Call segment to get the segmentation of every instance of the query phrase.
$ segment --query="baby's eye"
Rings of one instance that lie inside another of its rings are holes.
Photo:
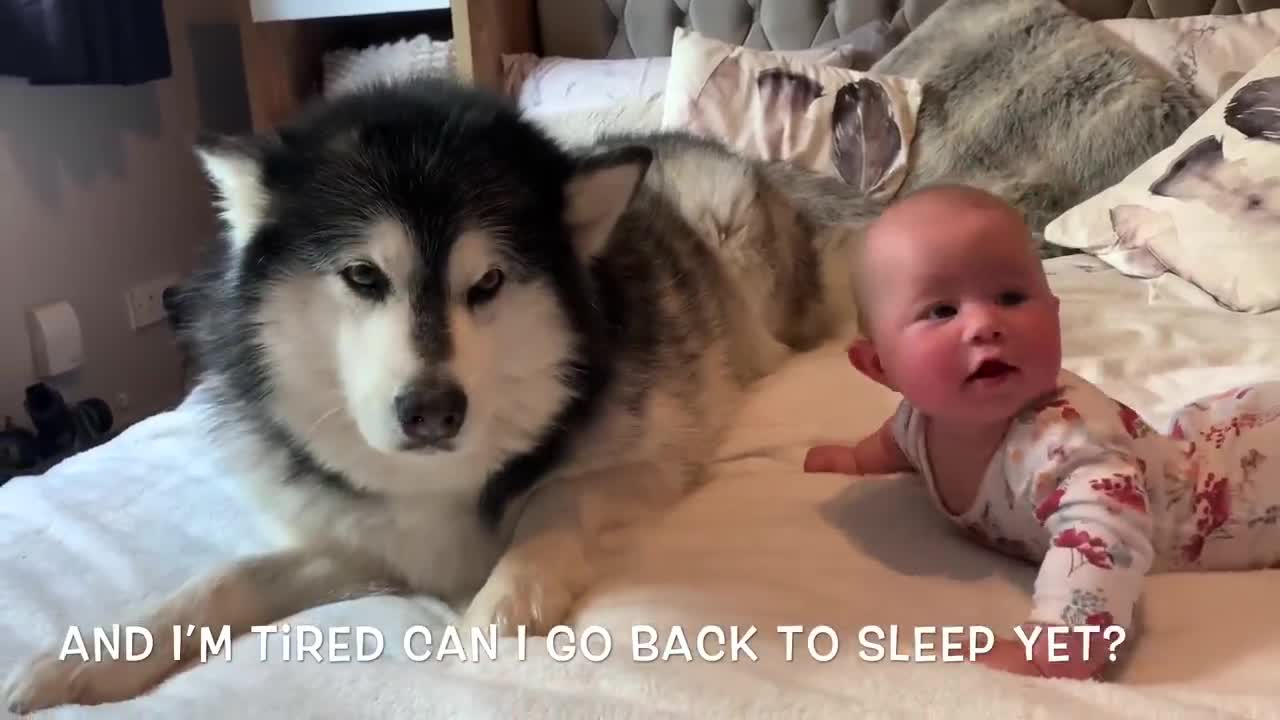
[[[1027,298],[1026,294],[1020,291],[1007,291],[1000,294],[998,298],[998,304],[1006,306],[1014,306],[1022,304]]]
[[[925,312],[924,317],[931,320],[938,320],[950,318],[957,314],[957,310],[955,306],[951,304],[940,303],[929,307]]]

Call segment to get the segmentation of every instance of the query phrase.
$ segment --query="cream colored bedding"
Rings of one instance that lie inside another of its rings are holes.
[[[911,477],[854,480],[799,472],[804,450],[812,441],[856,436],[880,421],[896,399],[856,376],[836,343],[798,360],[760,389],[737,423],[713,482],[653,529],[640,529],[612,564],[613,575],[585,599],[576,623],[607,629],[615,644],[604,662],[550,660],[541,641],[530,640],[522,661],[513,642],[498,646],[496,661],[411,660],[400,647],[406,630],[419,624],[439,631],[449,616],[430,601],[382,598],[335,604],[290,618],[290,624],[376,626],[386,639],[383,654],[369,662],[283,660],[275,645],[263,661],[254,635],[234,644],[230,663],[218,656],[132,704],[58,710],[47,717],[534,718],[978,718],[1169,718],[1280,717],[1280,625],[1275,621],[1280,572],[1152,577],[1140,612],[1141,634],[1120,644],[1129,653],[1115,681],[1105,684],[1026,680],[956,663],[869,661],[859,656],[858,631],[867,626],[906,628],[901,653],[913,653],[910,634],[915,626],[983,626],[998,630],[1020,620],[1034,568],[1000,558],[955,538]],[[13,480],[0,494],[0,673],[72,623],[113,622],[130,603],[159,595],[213,562],[269,546],[219,462],[205,451],[199,416],[183,408],[144,422],[105,446],[72,459],[42,477]],[[1047,261],[1064,304],[1068,364],[1160,423],[1182,401],[1238,383],[1280,377],[1280,314],[1246,316],[1222,310],[1176,278],[1136,281],[1081,255]],[[693,641],[703,627],[758,629],[748,643],[758,659],[632,662],[631,631],[636,625],[683,629]],[[831,626],[842,645],[829,663],[811,660],[802,633],[789,662],[779,625]]]

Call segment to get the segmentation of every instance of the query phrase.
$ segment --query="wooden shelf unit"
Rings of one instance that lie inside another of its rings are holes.
[[[239,26],[248,97],[255,131],[273,128],[321,92],[323,73],[323,57],[326,52],[343,47],[365,47],[426,33],[436,39],[453,38],[459,75],[463,80],[495,91],[502,88],[501,54],[537,51],[535,0],[328,0],[312,4],[311,0],[239,0]],[[312,7],[309,17],[294,17],[304,4]],[[260,20],[256,17],[291,17],[287,19]]]

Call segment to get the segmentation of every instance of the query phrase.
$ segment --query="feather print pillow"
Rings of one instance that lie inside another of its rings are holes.
[[[1171,146],[1154,156],[1122,181],[1063,214],[1045,228],[1048,243],[1085,250],[1130,276],[1151,278],[1170,272],[1199,287],[1224,307],[1235,311],[1259,313],[1280,309],[1280,187],[1280,51],[1272,51],[1233,86]]]
[[[898,191],[905,177],[921,94],[921,84],[913,80],[806,62],[722,42],[679,27],[673,37],[672,57],[664,99],[663,128],[685,130],[725,142],[728,146],[760,159],[786,161],[835,176],[872,197],[888,200]]]

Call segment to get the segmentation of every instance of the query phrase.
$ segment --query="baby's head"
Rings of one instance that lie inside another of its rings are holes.
[[[864,373],[899,393],[928,416],[972,422],[994,422],[1009,418],[1035,398],[1053,389],[1061,366],[1061,342],[1057,299],[1052,292],[1021,214],[998,197],[967,186],[941,185],[914,191],[895,202],[870,225],[853,257],[853,281],[861,335],[850,348],[850,360]]]

